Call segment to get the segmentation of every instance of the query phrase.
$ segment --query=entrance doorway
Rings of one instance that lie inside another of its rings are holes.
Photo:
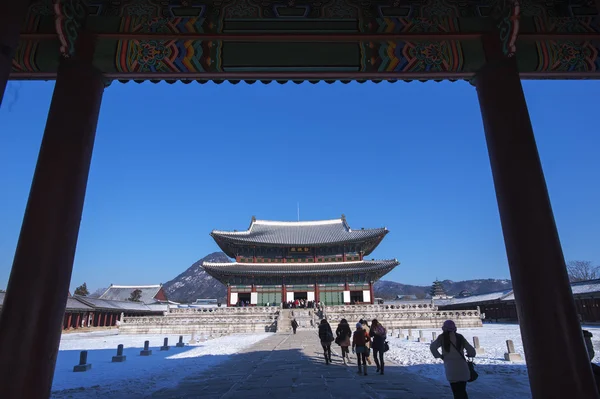
[[[249,293],[238,293],[238,299],[239,303],[244,303],[244,305],[250,305],[251,299],[251,294]]]
[[[307,300],[307,292],[294,292],[294,300],[301,300],[299,299]]]
[[[361,291],[351,291],[350,294],[350,299],[351,303],[360,303],[364,302],[363,292]]]

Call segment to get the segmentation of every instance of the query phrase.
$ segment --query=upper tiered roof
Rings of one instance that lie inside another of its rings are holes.
[[[378,244],[388,232],[387,228],[364,229],[354,230],[347,224],[344,216],[338,219],[314,221],[302,221],[296,222],[257,220],[253,217],[248,230],[242,231],[227,231],[213,230],[211,234],[221,249],[231,257],[235,256],[229,247],[231,245],[245,246],[250,245],[275,246],[318,246],[359,243],[373,241],[373,245],[369,245],[365,250],[365,255],[369,254]]]

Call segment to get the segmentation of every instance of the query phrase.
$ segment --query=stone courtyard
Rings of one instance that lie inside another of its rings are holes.
[[[241,398],[248,399],[281,398],[397,398],[408,399],[451,398],[450,388],[438,382],[405,371],[400,367],[390,362],[386,363],[385,375],[375,374],[375,366],[369,366],[369,376],[358,375],[355,357],[351,354],[351,365],[343,366],[338,345],[332,344],[333,364],[325,365],[318,337],[315,331],[303,330],[294,335],[275,334],[259,342],[215,367],[195,376],[183,380],[176,387],[155,392],[151,397],[159,399],[192,398]],[[440,373],[444,372],[440,363]],[[475,394],[477,389],[470,390]]]

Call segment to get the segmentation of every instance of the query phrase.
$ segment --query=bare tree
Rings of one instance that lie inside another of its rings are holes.
[[[569,261],[567,264],[567,269],[570,281],[573,282],[589,280],[592,280],[600,278],[600,266],[593,266],[591,261]]]

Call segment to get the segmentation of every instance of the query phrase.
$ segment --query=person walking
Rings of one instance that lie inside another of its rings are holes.
[[[453,393],[454,399],[468,399],[466,388],[467,382],[471,377],[469,367],[463,353],[466,349],[467,357],[475,357],[476,351],[462,335],[457,333],[457,329],[455,323],[451,320],[446,320],[443,324],[442,331],[444,332],[430,345],[430,349],[434,357],[443,360],[446,377],[450,384]],[[438,352],[440,347],[442,348],[442,353]]]
[[[377,319],[373,319],[371,325],[369,335],[372,340],[371,347],[373,351],[373,357],[375,364],[377,368],[376,372],[384,375],[384,364],[385,341],[387,334],[386,329],[379,323]]]
[[[293,334],[296,334],[296,332],[298,325],[297,321],[294,318],[291,323],[292,328],[293,330]]]
[[[364,329],[366,336],[367,334],[368,341],[366,346],[367,346],[366,358],[368,365],[372,365],[371,358],[370,359],[371,347],[370,326],[369,326],[367,321],[363,319],[362,318],[359,322],[363,325],[363,331]]]
[[[366,352],[367,349],[366,344],[368,340],[368,336],[366,335],[361,323],[356,323],[356,329],[353,335],[352,346],[352,352],[356,353],[357,357],[358,369],[358,374],[362,374],[367,375]],[[361,362],[362,364],[362,370],[361,367]]]
[[[322,319],[319,325],[318,329],[318,333],[324,353],[326,364],[332,363],[331,354],[331,344],[334,340],[333,332],[330,325],[326,319]]]
[[[342,319],[338,325],[336,332],[336,342],[341,348],[342,352],[342,356],[344,365],[346,365],[349,360],[349,347],[351,344],[350,337],[352,336],[352,332],[348,323],[346,319]]]

